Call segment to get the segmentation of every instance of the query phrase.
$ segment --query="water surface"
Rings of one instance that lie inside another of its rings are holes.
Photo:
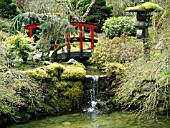
[[[170,128],[170,119],[168,119],[165,117],[159,120],[159,122],[154,122],[150,120],[140,120],[135,118],[134,114],[127,113],[121,112],[114,112],[111,114],[103,114],[77,113],[64,115],[52,117],[47,117],[44,119],[39,120],[30,122],[25,124],[15,125],[8,127],[11,128]]]

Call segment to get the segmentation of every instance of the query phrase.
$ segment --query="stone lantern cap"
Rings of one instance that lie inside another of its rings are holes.
[[[134,7],[130,7],[126,8],[126,11],[129,12],[143,12],[145,13],[150,12],[154,12],[152,11],[157,12],[163,10],[163,8],[158,5],[154,3],[148,2],[146,2],[142,4]]]

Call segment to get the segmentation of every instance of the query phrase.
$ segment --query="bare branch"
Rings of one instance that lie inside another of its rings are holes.
[[[95,0],[92,0],[91,4],[89,5],[86,11],[82,17],[83,18],[85,19],[90,11],[95,2]]]
[[[88,7],[85,13],[81,15],[78,11],[79,10],[77,10],[79,6],[82,1],[83,0],[78,1],[78,2],[76,6],[77,7],[73,7],[72,2],[72,0],[66,0],[65,3],[70,15],[75,19],[79,21],[80,22],[84,22],[85,20],[85,19],[90,11],[96,0],[92,0],[92,1]]]
[[[74,10],[73,11],[71,6],[70,8],[71,4],[67,1],[65,2],[66,4],[66,6],[69,12],[69,14],[79,21],[79,17],[78,16]],[[70,6],[69,7],[69,5],[70,5]]]

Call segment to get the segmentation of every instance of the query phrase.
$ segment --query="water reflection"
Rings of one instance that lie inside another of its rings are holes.
[[[92,114],[86,113],[81,113],[69,114],[60,116],[52,117],[48,117],[44,119],[31,122],[26,124],[14,125],[8,128],[169,128],[170,126],[170,119],[163,120],[163,118],[159,120],[159,122],[160,123],[149,120],[137,120],[133,114],[120,112],[114,112],[111,114],[96,114],[98,115],[91,113]]]

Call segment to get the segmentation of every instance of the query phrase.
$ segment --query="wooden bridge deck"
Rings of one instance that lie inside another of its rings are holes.
[[[59,50],[58,52],[57,50],[57,55],[55,55],[54,60],[57,61],[63,60],[67,60],[71,58],[73,58],[77,60],[78,58],[78,60],[82,59],[85,60],[89,59],[92,55],[92,54],[91,50],[83,50],[82,54],[80,51],[70,51],[70,54],[67,50],[61,51],[63,50]]]

